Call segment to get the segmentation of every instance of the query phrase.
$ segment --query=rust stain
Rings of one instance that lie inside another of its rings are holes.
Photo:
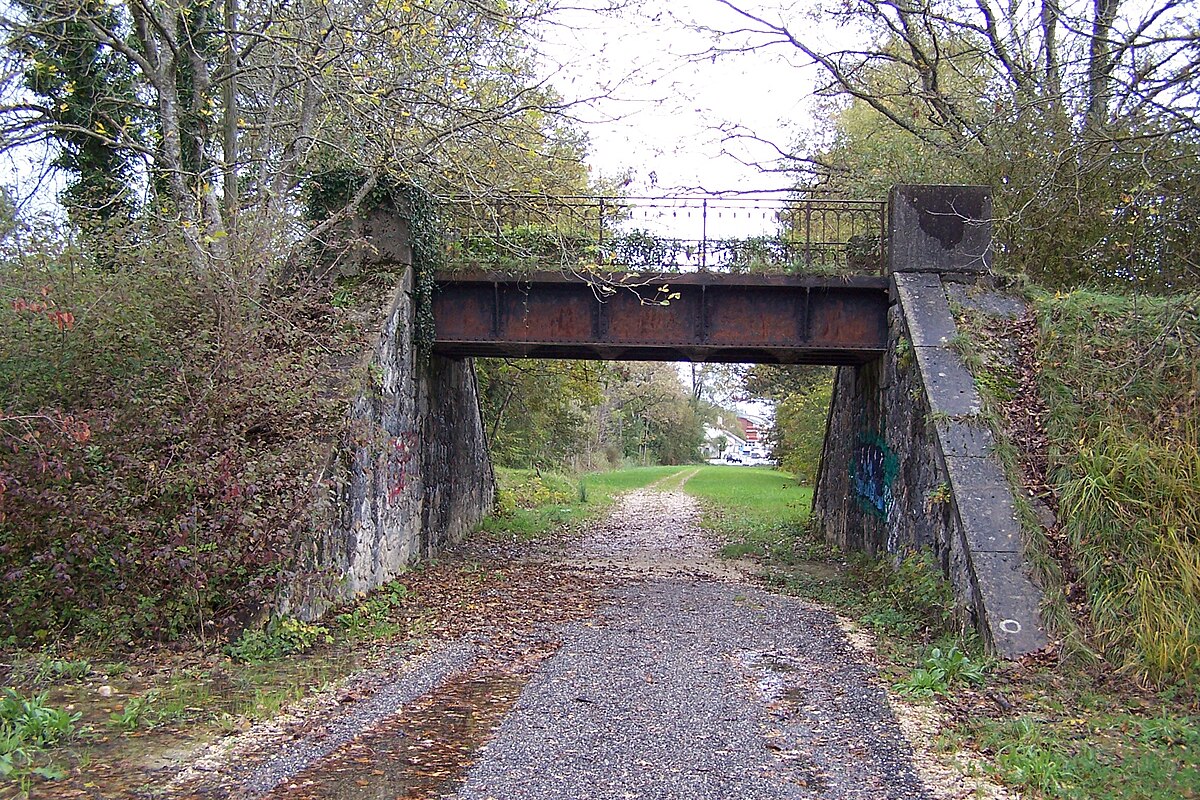
[[[707,273],[671,275],[639,287],[623,287],[602,298],[591,283],[552,273],[519,277],[452,274],[440,275],[434,301],[435,335],[434,352],[453,357],[496,356],[601,359],[618,358],[708,361],[762,361],[778,363],[859,364],[877,357],[886,346],[888,297],[886,278],[828,279]]]

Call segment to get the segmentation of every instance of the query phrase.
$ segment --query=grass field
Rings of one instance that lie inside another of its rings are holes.
[[[497,512],[483,520],[477,528],[480,532],[529,540],[582,524],[598,516],[609,507],[617,494],[642,487],[682,471],[685,467],[673,466],[664,467],[656,466],[590,473],[579,476],[571,476],[525,469],[496,468],[497,490]]]
[[[586,490],[590,501],[593,494],[598,495],[602,502],[609,502],[614,495],[621,492],[641,488],[653,482],[690,469],[682,466],[650,466],[591,473],[581,476],[579,480]]]
[[[723,536],[727,542],[722,551],[726,557],[782,557],[785,550],[792,550],[792,541],[808,519],[812,502],[812,489],[798,485],[790,475],[776,470],[733,466],[704,466],[683,485],[683,490],[708,502],[706,526]]]

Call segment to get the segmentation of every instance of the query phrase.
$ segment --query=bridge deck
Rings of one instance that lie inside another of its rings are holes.
[[[874,276],[832,278],[697,272],[659,276],[599,275],[585,278],[557,273],[537,273],[519,276],[485,273],[439,273],[433,302],[436,331],[433,352],[450,357],[486,356],[624,360],[684,360],[702,362],[804,363],[837,365],[858,364],[874,359],[885,349],[887,335],[888,279]]]

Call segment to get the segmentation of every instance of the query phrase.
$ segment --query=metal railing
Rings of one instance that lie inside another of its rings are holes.
[[[800,198],[775,195],[722,194],[709,196],[621,197],[582,197],[511,196],[500,199],[454,199],[443,202],[442,212],[447,228],[447,268],[510,271],[599,268],[616,270],[677,272],[694,271],[822,274],[882,273],[886,246],[886,202]]]

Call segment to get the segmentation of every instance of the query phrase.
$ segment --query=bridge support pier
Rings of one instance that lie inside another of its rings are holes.
[[[953,586],[960,614],[977,628],[991,652],[1012,659],[1044,648],[1048,641],[1040,616],[1041,592],[1030,577],[1011,488],[995,452],[993,435],[983,415],[974,380],[956,349],[957,331],[946,288],[965,283],[989,284],[991,257],[991,198],[987,187],[903,186],[893,189],[890,208],[889,265],[892,299],[886,352],[872,363],[838,369],[813,508],[828,540],[845,549],[861,549],[878,556],[898,557],[919,549],[932,549]]]
[[[494,505],[495,482],[483,430],[472,361],[417,353],[414,337],[418,317],[406,221],[393,209],[383,209],[353,223],[340,246],[327,261],[326,274],[355,275],[374,268],[401,277],[378,309],[361,309],[360,322],[367,336],[359,363],[342,365],[346,384],[335,388],[347,406],[343,426],[331,434],[328,454],[315,483],[311,522],[292,553],[292,579],[280,598],[278,611],[304,619],[317,618],[333,605],[398,579],[415,561],[428,558],[462,538]]]

